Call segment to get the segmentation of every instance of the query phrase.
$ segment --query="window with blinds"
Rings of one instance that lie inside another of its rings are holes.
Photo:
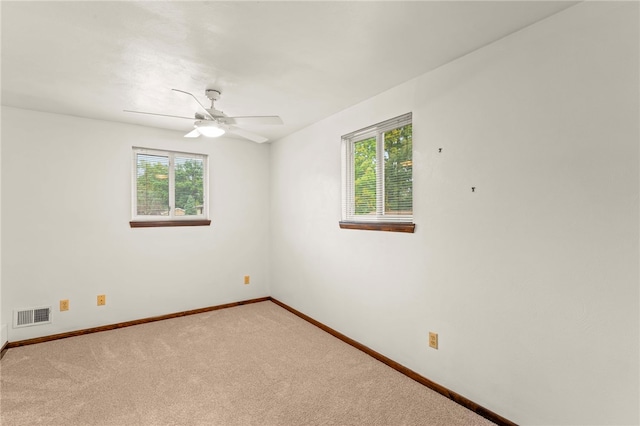
[[[133,220],[151,220],[155,221],[172,220],[206,219],[208,215],[207,200],[207,155],[134,148],[132,190]]]
[[[413,223],[412,130],[412,114],[408,113],[403,115],[351,133],[342,137],[343,160],[342,225],[348,222],[363,223]]]

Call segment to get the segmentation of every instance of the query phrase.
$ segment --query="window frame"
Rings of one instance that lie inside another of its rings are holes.
[[[204,154],[169,150],[145,148],[141,147],[132,147],[131,204],[131,216],[130,227],[135,228],[157,227],[180,226],[209,226],[211,222],[209,218],[209,197],[208,190],[209,186],[208,159],[208,155]],[[169,215],[138,215],[137,192],[138,154],[147,155],[154,155],[168,158],[169,166],[169,172],[168,176],[169,186]],[[197,215],[175,215],[175,157],[190,158],[202,160],[203,168],[203,204],[202,213]]]
[[[389,215],[384,212],[385,183],[384,156],[384,133],[412,124],[412,113],[410,112],[402,115],[373,125],[342,136],[342,217],[339,223],[341,229],[355,229],[413,233],[415,229],[413,205],[411,215]],[[357,143],[366,141],[375,137],[376,143],[376,215],[355,215],[355,147]],[[413,161],[413,146],[412,144],[411,161]],[[412,200],[413,198],[413,183],[412,185]]]

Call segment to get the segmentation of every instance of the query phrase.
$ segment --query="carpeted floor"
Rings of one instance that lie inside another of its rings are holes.
[[[488,425],[492,423],[421,385],[270,302],[263,302],[28,346],[10,349],[0,363],[0,404],[2,425],[374,425]]]

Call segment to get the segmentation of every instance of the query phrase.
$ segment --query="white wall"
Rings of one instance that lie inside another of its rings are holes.
[[[4,320],[2,313],[2,295],[3,291],[2,278],[2,256],[1,243],[0,245],[0,349],[7,343],[8,339],[8,324]],[[2,143],[2,139],[0,136],[0,242],[1,240],[1,229],[2,231],[1,222],[1,207],[2,203],[1,190],[2,160],[1,162]],[[0,124],[0,135],[1,133],[1,122]]]
[[[274,143],[271,150],[271,270],[272,296],[510,420],[524,424],[639,424],[638,159],[638,58],[638,3],[585,2]],[[340,135],[409,111],[413,111],[414,135],[415,234],[340,230]],[[439,332],[440,350],[428,349],[429,330]]]
[[[249,299],[269,295],[267,246],[268,230],[268,179],[269,147],[246,141],[222,138],[214,140],[186,140],[178,132],[2,107],[2,324],[9,324],[9,340],[13,341]],[[209,154],[211,227],[130,228],[132,146],[196,152]],[[11,325],[13,308],[54,305],[53,324],[14,329]],[[58,312],[59,299],[70,299],[70,311]],[[106,294],[107,306],[96,307],[97,294]],[[243,275],[251,275],[251,285],[243,285]]]

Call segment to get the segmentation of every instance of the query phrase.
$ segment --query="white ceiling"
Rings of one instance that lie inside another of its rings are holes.
[[[207,88],[217,88],[224,94],[215,106],[229,115],[281,115],[285,126],[255,126],[246,128],[275,140],[461,56],[568,7],[577,2],[531,1],[506,1],[318,2],[180,2],[58,2],[1,1],[2,61],[2,104],[22,108],[186,131],[193,129],[191,121],[124,113],[126,109],[192,117],[198,107],[191,97],[169,90],[175,88],[191,92],[209,107],[203,92]]]

